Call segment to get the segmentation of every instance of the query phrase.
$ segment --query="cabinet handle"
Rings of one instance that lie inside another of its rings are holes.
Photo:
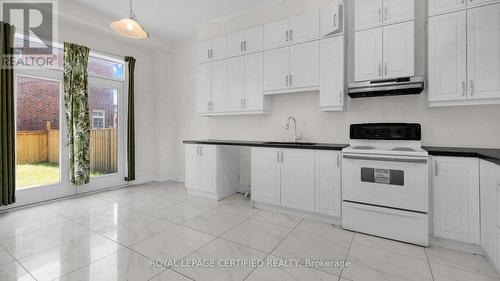
[[[293,41],[293,30],[290,30],[290,41]]]
[[[386,62],[385,64],[385,76],[389,75],[388,74],[388,66]]]
[[[339,93],[339,102],[342,103],[343,101],[343,90],[340,90]]]
[[[287,29],[286,34],[286,40],[288,43],[289,39],[289,32]]]
[[[334,14],[333,21],[334,27],[337,27],[337,14]]]
[[[382,76],[382,64],[380,63],[379,62],[378,69],[379,76]]]
[[[209,60],[210,56],[210,49],[208,49],[207,52],[207,57]]]
[[[247,51],[247,41],[244,41],[244,51]]]
[[[470,82],[470,92],[471,90],[470,95],[473,96],[474,94],[474,82],[472,79]]]
[[[283,152],[281,152],[281,163],[284,163],[284,159]]]
[[[243,52],[244,51],[243,48],[243,40],[240,44],[240,51]]]
[[[379,21],[382,22],[382,11],[380,7],[378,10]]]
[[[293,84],[293,78],[292,80],[293,76],[294,75],[289,75],[289,86],[291,87]]]
[[[340,167],[340,155],[337,155],[337,167]]]
[[[247,99],[243,99],[244,110],[245,108],[246,110],[247,103]]]
[[[438,163],[436,159],[435,161],[435,176],[438,176],[438,171],[439,173],[438,168]]]
[[[385,13],[384,17],[385,19],[383,20],[387,21],[388,19],[388,9],[387,5],[384,9],[384,15]]]
[[[286,87],[290,86],[289,85],[289,75],[286,75],[285,82],[286,80]]]
[[[277,163],[280,163],[280,152],[277,152]]]
[[[462,81],[462,96],[466,96],[466,82],[464,81]]]

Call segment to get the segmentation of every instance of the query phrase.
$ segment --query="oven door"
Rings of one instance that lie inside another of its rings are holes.
[[[342,169],[343,194],[342,195],[344,201],[367,204],[404,210],[414,211],[427,213],[429,208],[429,174],[428,157],[385,156],[381,155],[351,154],[343,154]]]

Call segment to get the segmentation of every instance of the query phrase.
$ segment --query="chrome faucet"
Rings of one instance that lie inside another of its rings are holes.
[[[297,141],[302,139],[302,134],[297,134],[297,123],[296,119],[292,116],[289,116],[287,120],[285,125],[285,129],[288,130],[290,129],[290,121],[293,121],[294,125],[294,135],[293,142],[297,142]]]

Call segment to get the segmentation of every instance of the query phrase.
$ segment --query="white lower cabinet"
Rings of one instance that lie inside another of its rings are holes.
[[[492,262],[496,260],[496,242],[497,214],[496,199],[497,195],[496,180],[496,165],[490,162],[480,160],[480,186],[481,224],[481,245],[487,256],[491,258]]]
[[[340,217],[341,215],[341,153],[336,151],[316,151],[315,156],[315,193],[316,197],[315,202],[315,213],[320,214],[336,217]]]
[[[296,149],[286,149],[252,148],[252,170],[251,174],[252,182],[252,201],[318,214],[340,217],[340,162],[339,152]]]
[[[219,200],[235,193],[239,187],[239,149],[230,147],[226,147],[211,145],[201,145],[187,144],[185,147],[185,184],[189,192],[193,194]]]
[[[436,237],[476,244],[480,244],[480,217],[479,194],[479,160],[475,158],[443,157],[433,157],[433,174],[432,178],[433,200],[433,208],[432,212],[433,220],[433,235]]]

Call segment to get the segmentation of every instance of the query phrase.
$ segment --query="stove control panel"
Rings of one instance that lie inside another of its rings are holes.
[[[421,128],[420,124],[400,123],[370,123],[368,124],[352,124],[350,128],[350,139],[376,140],[396,140],[421,141]]]

